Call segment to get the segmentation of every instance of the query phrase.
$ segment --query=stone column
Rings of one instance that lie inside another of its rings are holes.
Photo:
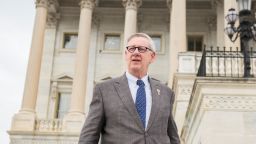
[[[187,47],[186,28],[186,0],[167,0],[167,3],[170,9],[170,35],[169,54],[170,59],[169,66],[169,80],[168,84],[171,88],[172,86],[174,75],[177,72],[178,68],[178,56],[179,52],[186,52]]]
[[[137,13],[138,7],[140,7],[142,3],[142,0],[122,0],[123,2],[123,6],[124,6],[126,10],[125,14],[125,18],[124,35],[124,46],[122,51],[123,53],[123,60],[124,58],[124,56],[125,48],[127,44],[127,40],[129,36],[137,32]],[[126,65],[124,60],[124,63],[123,69],[126,70]]]
[[[34,129],[36,115],[35,113],[35,109],[38,91],[38,87],[40,75],[41,64],[43,47],[44,39],[44,35],[47,17],[47,14],[48,0],[36,0],[36,13],[34,27],[32,38],[31,48],[29,58],[25,83],[25,85],[22,104],[21,109],[18,114],[15,114],[13,118],[11,130],[16,131],[16,130],[29,131],[33,131]]]
[[[88,53],[90,45],[90,39],[91,27],[92,15],[93,9],[95,5],[95,0],[81,0],[80,5],[81,6],[80,17],[79,27],[78,38],[76,53],[76,58],[75,73],[73,83],[71,99],[70,107],[69,112],[65,117],[64,120],[64,126],[67,131],[79,132],[82,127],[82,125],[84,122],[84,118],[85,100],[87,83],[88,65]]]
[[[228,11],[230,8],[234,8],[235,9],[237,13],[239,13],[237,3],[235,0],[224,0],[224,18],[227,15]],[[240,51],[240,38],[237,39],[234,43],[230,41],[229,37],[225,34],[224,38],[224,42],[226,49],[226,50],[230,50],[230,47],[234,48],[233,49],[234,51],[237,46]],[[225,19],[224,21],[224,25],[226,28],[227,24],[227,22]],[[239,21],[238,19],[235,25],[237,27],[239,25]]]

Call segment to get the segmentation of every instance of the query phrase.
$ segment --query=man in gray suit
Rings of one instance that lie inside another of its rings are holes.
[[[79,139],[79,144],[97,144],[101,134],[101,143],[104,144],[181,144],[177,133],[177,129],[172,115],[172,111],[174,99],[174,94],[171,89],[148,76],[148,67],[156,59],[156,52],[154,44],[151,38],[146,33],[136,33],[128,38],[127,45],[125,52],[125,57],[127,64],[127,70],[123,76],[106,81],[95,86],[92,101],[90,105],[90,109]]]

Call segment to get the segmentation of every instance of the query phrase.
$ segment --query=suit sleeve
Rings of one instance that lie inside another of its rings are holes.
[[[90,106],[89,112],[83,127],[79,138],[79,143],[77,144],[98,144],[99,138],[100,138],[100,134],[102,130],[104,121],[103,103],[101,91],[99,85],[96,85],[94,89],[93,96]]]
[[[170,89],[171,101],[171,110],[169,119],[168,124],[168,136],[169,134],[171,144],[180,144],[180,141],[179,136],[177,131],[177,127],[173,117],[172,111],[173,109],[173,105],[175,97],[175,95]]]

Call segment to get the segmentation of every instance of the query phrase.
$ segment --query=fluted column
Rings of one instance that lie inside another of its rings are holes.
[[[124,46],[122,50],[123,50],[123,60],[124,58],[124,49],[127,43],[127,40],[129,36],[137,32],[137,13],[138,7],[140,7],[142,3],[142,0],[121,0],[123,1],[123,5],[125,8],[125,18],[124,35]],[[125,70],[125,63],[124,61],[124,67],[123,67]]]
[[[224,0],[224,18],[227,15],[228,11],[230,8],[234,8],[237,12],[237,13],[239,12],[238,9],[237,2],[234,0]],[[230,41],[229,37],[226,34],[224,37],[224,41],[226,49],[227,50],[229,50],[231,46],[233,49],[234,51],[236,46],[237,47],[240,49],[240,39],[238,38],[234,43]],[[225,19],[224,22],[225,27],[227,27],[227,22]],[[238,20],[235,25],[237,27],[239,24]]]
[[[64,119],[67,132],[68,131],[80,131],[80,129],[82,125],[84,120],[84,116],[85,100],[87,83],[88,65],[88,54],[90,43],[91,24],[92,20],[92,15],[93,9],[95,5],[95,0],[81,0],[80,4],[81,8],[80,13],[80,19],[79,26],[78,39],[76,53],[75,75],[74,76],[72,91],[70,107],[69,112],[65,118]],[[77,124],[79,123],[80,125]]]
[[[44,39],[44,35],[47,17],[47,14],[48,0],[36,0],[36,13],[33,32],[30,52],[25,83],[25,85],[22,103],[21,109],[18,114],[14,115],[11,130],[15,130],[32,131],[34,130],[35,118],[36,117],[35,112],[36,101],[37,99],[39,81],[41,65],[43,47]]]
[[[185,52],[187,48],[186,27],[186,0],[167,0],[167,3],[170,9],[170,35],[169,54],[170,59],[169,68],[169,80],[168,84],[171,88],[172,87],[173,79],[175,73],[177,72],[178,68],[178,56],[179,52]]]

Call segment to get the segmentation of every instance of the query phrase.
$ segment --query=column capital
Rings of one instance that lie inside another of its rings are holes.
[[[49,8],[48,7],[49,3],[48,0],[36,0],[35,2],[36,8],[39,7]]]
[[[94,8],[96,4],[95,0],[81,0],[79,4],[82,10],[84,8],[93,9]]]
[[[222,6],[224,4],[223,0],[215,0],[211,2],[214,9],[215,8],[218,6]]]
[[[60,18],[60,13],[48,13],[47,18],[47,20],[46,24],[47,28],[55,28],[57,25],[58,21]]]
[[[172,6],[172,0],[167,0],[166,3],[167,1],[167,5],[170,10]]]
[[[59,4],[58,0],[48,0],[48,11],[51,13],[56,13],[60,10],[59,9],[60,4]]]
[[[59,3],[58,0],[48,0],[48,11],[47,18],[47,22],[46,24],[47,28],[55,28],[59,19],[60,19],[59,7]]]
[[[122,0],[122,2],[123,6],[127,9],[133,9],[138,10],[136,9],[142,5],[142,0]]]

